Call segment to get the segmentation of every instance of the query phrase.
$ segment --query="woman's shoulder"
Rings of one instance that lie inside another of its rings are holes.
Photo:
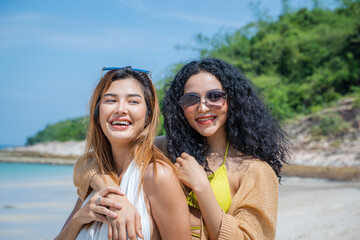
[[[277,181],[277,177],[272,167],[266,162],[253,157],[247,157],[249,158],[244,157],[236,166],[236,169],[234,166],[232,171],[236,172],[237,177],[238,177],[236,181],[237,182],[237,186],[240,187],[244,182],[245,181],[258,181],[262,179],[266,181],[268,179],[272,179]]]
[[[163,181],[169,181],[174,175],[176,176],[174,169],[172,166],[170,166],[171,163],[166,162],[162,160],[157,160],[154,162],[149,163],[145,171],[144,180],[144,182],[147,181],[151,182],[155,180],[156,182]]]
[[[269,176],[276,177],[275,171],[273,169],[266,161],[259,160],[259,159],[254,158],[252,159],[243,161],[246,166],[245,175],[252,174],[262,176]]]
[[[253,183],[257,185],[270,186],[270,185],[277,186],[279,182],[276,174],[272,167],[266,162],[258,159],[253,159],[249,164],[249,166],[242,180],[243,183],[248,182],[245,184],[252,183]]]
[[[163,161],[159,160],[154,163],[150,163],[146,169],[144,177],[144,191],[148,196],[152,196],[156,198],[159,197],[164,197],[164,194],[168,194],[172,195],[176,193],[174,191],[176,185],[180,185],[177,176],[174,169],[167,163]]]
[[[92,152],[88,153],[86,153],[82,155],[75,161],[74,166],[74,171],[80,170],[83,169],[92,169],[97,170],[98,168],[98,167]]]
[[[260,193],[264,191],[269,191],[272,193],[276,193],[278,188],[279,181],[277,176],[271,166],[267,162],[257,159],[249,159],[241,163],[244,165],[243,170],[236,184],[235,195],[236,198],[241,199],[245,196],[250,192],[255,193]]]
[[[275,173],[272,168],[267,162],[257,159],[253,159],[251,163],[250,167],[257,170],[258,171],[271,172]]]
[[[245,174],[249,171],[266,172],[271,172],[275,173],[271,166],[266,162],[251,156],[242,156],[229,163],[230,164],[231,164],[230,168],[235,170],[236,172],[241,174]]]

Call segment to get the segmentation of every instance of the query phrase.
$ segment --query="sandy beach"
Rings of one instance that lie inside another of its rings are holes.
[[[327,239],[345,239],[351,240],[360,239],[360,186],[360,182],[343,182],[304,178],[290,177],[284,177],[280,187],[278,225],[276,240],[287,240],[308,239],[312,240]],[[27,239],[42,240],[53,239],[60,230],[72,209],[76,199],[76,191],[72,184],[72,166],[64,166],[24,164],[21,169],[29,165],[27,172],[35,173],[23,176],[23,181],[15,176],[7,181],[0,184],[0,190],[2,194],[0,201],[0,239],[14,240]],[[15,173],[20,173],[15,169]],[[18,165],[9,165],[13,167]]]
[[[311,240],[333,240],[337,239],[348,240],[360,240],[360,182],[341,182],[316,179],[292,178],[284,178],[282,185],[280,187],[278,224],[277,233],[277,240],[300,240],[304,239]]]
[[[72,167],[82,146],[82,142],[77,144],[65,143],[75,147],[71,149],[62,147],[65,145],[58,143],[46,144],[28,147],[18,148],[14,151],[0,151],[0,191],[3,195],[0,199],[0,239],[14,240],[27,239],[42,240],[53,239],[60,230],[73,207],[77,197],[75,188],[72,183]],[[294,177],[283,177],[279,190],[279,210],[276,240],[300,240],[305,239],[312,240],[331,239],[360,240],[360,169],[355,167],[342,168],[334,167],[317,167],[286,165],[283,171],[291,176],[308,176],[325,177],[334,180]],[[349,181],[334,181],[340,179]],[[44,150],[40,151],[42,146]]]

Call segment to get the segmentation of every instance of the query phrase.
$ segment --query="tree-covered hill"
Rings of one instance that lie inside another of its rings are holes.
[[[310,10],[306,8],[295,11],[289,11],[280,16],[277,21],[267,21],[261,20],[251,23],[235,32],[223,34],[217,34],[211,38],[207,38],[201,35],[197,36],[200,46],[198,50],[202,57],[215,57],[223,59],[236,66],[244,72],[264,94],[278,112],[285,118],[290,118],[300,114],[306,114],[320,110],[335,100],[349,94],[360,94],[360,1],[353,1],[343,1],[339,7],[333,10],[316,8]]]
[[[85,139],[87,131],[88,122],[88,118],[77,118],[73,119],[70,119],[53,124],[50,124],[45,127],[45,129],[39,132],[34,136],[27,139],[26,145],[32,145],[41,142],[56,141],[54,140],[64,142],[64,141],[73,140],[80,141]]]
[[[286,119],[317,112],[336,103],[338,99],[351,96],[358,102],[360,92],[360,0],[340,0],[337,8],[333,9],[319,8],[320,0],[314,0],[314,8],[293,10],[285,6],[287,1],[283,1],[285,12],[276,20],[267,20],[262,15],[258,21],[250,23],[244,27],[233,32],[219,33],[209,38],[200,34],[197,39],[199,44],[196,48],[201,58],[206,57],[215,57],[223,59],[242,70],[245,74],[263,93],[269,103],[280,116]],[[86,129],[81,118],[49,125],[43,130],[28,139],[27,144],[56,140],[60,141],[73,140],[81,140],[85,138]],[[172,79],[183,63],[177,63],[170,66],[170,73],[168,78],[158,81],[158,94],[161,107],[164,93],[163,84]],[[164,133],[162,128],[159,133]]]

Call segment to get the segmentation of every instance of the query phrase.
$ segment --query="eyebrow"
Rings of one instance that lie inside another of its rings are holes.
[[[111,93],[107,93],[102,97],[108,97],[106,96],[112,97],[116,97],[119,95]],[[139,94],[129,94],[125,97],[137,97],[141,98],[143,97]]]
[[[206,92],[206,94],[207,94],[214,91],[225,91],[223,89],[215,88],[217,89],[212,89]]]
[[[207,95],[209,92],[216,91],[223,91],[223,90],[219,88],[214,88],[216,89],[212,89],[206,92]],[[194,92],[188,92],[183,94],[193,94],[200,95],[198,93]]]

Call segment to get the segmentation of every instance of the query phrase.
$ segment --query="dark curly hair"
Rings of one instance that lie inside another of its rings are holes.
[[[164,106],[163,110],[164,120],[164,125],[167,135],[168,150],[173,162],[179,157],[182,152],[186,152],[191,155],[207,170],[209,170],[206,158],[208,155],[208,146],[205,138],[201,135],[189,125],[179,104],[179,98],[184,94],[184,86],[186,82],[191,76],[201,72],[208,72],[215,76],[221,83],[223,88],[227,95],[228,107],[228,116],[226,122],[226,135],[232,146],[246,156],[254,157],[268,163],[279,178],[282,164],[286,162],[289,155],[288,152],[289,142],[285,133],[281,128],[277,120],[271,115],[271,111],[265,102],[263,97],[254,86],[238,69],[222,60],[214,58],[206,58],[200,61],[193,61],[185,65],[176,75],[173,81],[166,86],[166,93],[164,99]]]

